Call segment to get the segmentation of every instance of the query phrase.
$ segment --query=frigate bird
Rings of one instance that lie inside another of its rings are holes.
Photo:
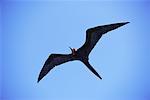
[[[98,26],[93,28],[90,28],[86,30],[86,40],[84,44],[78,49],[77,50],[73,48],[74,49],[70,48],[72,52],[71,54],[51,54],[46,61],[42,69],[41,70],[41,71],[38,78],[38,83],[46,74],[47,76],[48,72],[56,66],[67,62],[69,61],[78,60],[84,63],[90,71],[94,73],[99,79],[103,79],[101,77],[96,71],[90,64],[88,60],[89,60],[89,55],[92,50],[98,41],[102,36],[104,34],[115,29],[124,25],[130,22],[123,22],[121,23],[117,23],[105,25]]]

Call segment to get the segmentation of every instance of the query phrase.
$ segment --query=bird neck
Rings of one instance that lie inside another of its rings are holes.
[[[72,50],[72,55],[76,55],[76,49],[74,47]]]

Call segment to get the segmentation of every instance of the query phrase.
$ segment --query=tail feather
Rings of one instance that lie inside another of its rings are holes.
[[[84,62],[83,62],[88,68],[91,72],[92,70],[92,74],[93,72],[98,78],[103,79],[101,77],[96,71],[89,63],[88,61]]]

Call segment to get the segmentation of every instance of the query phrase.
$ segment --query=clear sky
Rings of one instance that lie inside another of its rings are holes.
[[[150,73],[150,61],[149,63],[150,55],[150,14],[148,13],[150,10],[150,1],[83,1],[54,1],[30,0],[26,1],[22,0],[3,0],[1,3],[2,32],[1,37],[2,49],[2,61],[0,65],[1,69],[1,78],[0,82],[1,90],[1,100],[150,100]],[[103,79],[99,79],[93,74],[79,61],[69,62],[56,67],[37,84],[37,80],[39,73],[47,57],[52,53],[70,53],[69,47],[79,48],[84,43],[86,34],[86,29],[100,25],[109,24],[119,22],[125,22],[128,21],[131,23],[108,33],[103,36],[90,54],[90,63],[97,71]]]

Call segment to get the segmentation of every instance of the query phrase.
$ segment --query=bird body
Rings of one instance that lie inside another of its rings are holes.
[[[98,78],[102,79],[101,77],[91,65],[90,66],[89,59],[89,55],[92,50],[96,44],[102,36],[104,34],[115,29],[124,25],[130,22],[125,22],[121,23],[118,23],[106,25],[99,26],[92,28],[88,29],[86,32],[86,40],[84,44],[78,49],[77,50],[73,48],[74,49],[70,48],[72,52],[71,54],[51,54],[46,61],[40,73],[38,79],[38,83],[47,73],[48,75],[48,72],[56,66],[67,62],[69,61],[78,60],[84,63],[91,72],[95,74]]]

